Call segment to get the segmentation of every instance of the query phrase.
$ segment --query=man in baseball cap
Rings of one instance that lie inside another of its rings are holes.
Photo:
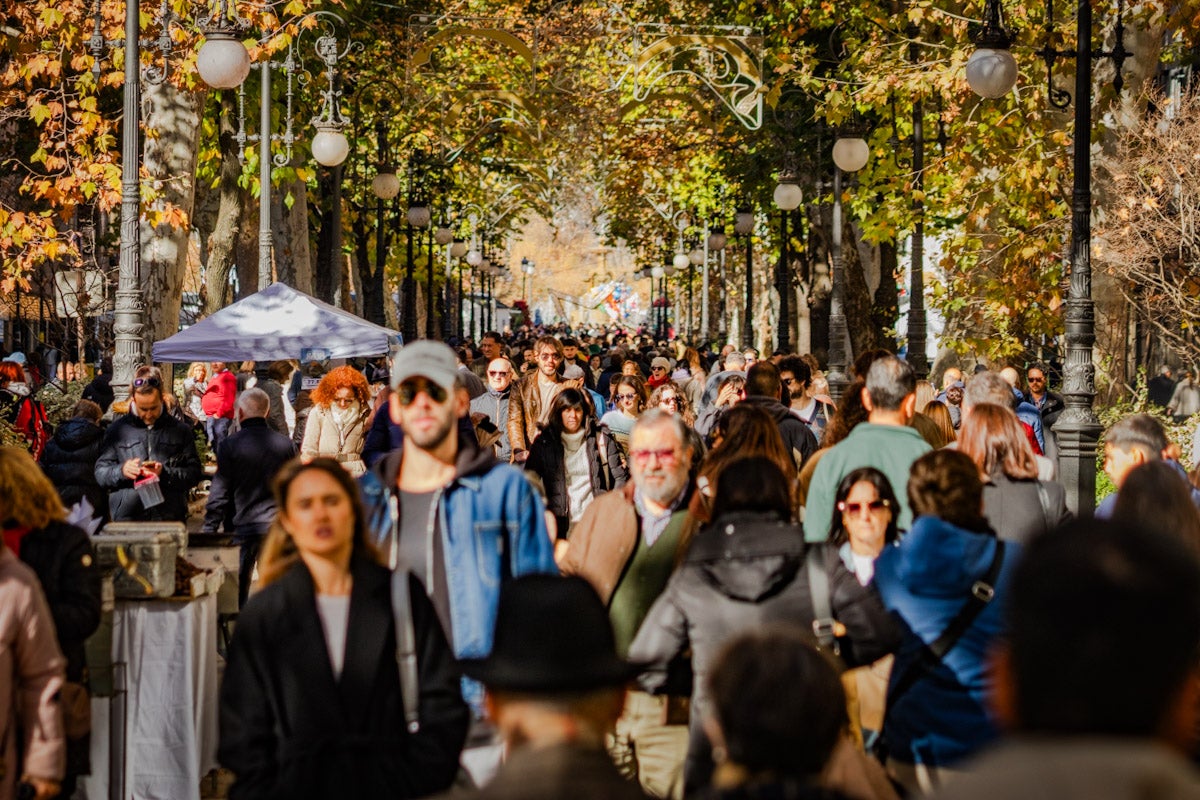
[[[492,448],[480,448],[460,433],[458,421],[469,413],[469,395],[458,378],[456,354],[443,343],[424,339],[405,346],[393,360],[388,414],[403,431],[403,442],[361,478],[369,537],[392,568],[403,562],[425,586],[457,659],[479,658],[488,655],[501,586],[506,578],[556,571],[551,544],[545,525],[543,503],[520,470],[497,461]],[[468,752],[482,742],[498,765],[500,750],[486,727],[477,726],[468,738]],[[480,722],[483,715],[482,688],[474,682],[464,682],[464,696]],[[489,756],[472,760],[490,762]]]

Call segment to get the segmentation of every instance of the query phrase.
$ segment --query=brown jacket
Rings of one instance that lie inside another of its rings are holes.
[[[622,489],[603,494],[592,502],[571,532],[568,550],[559,568],[566,575],[578,575],[589,581],[604,603],[608,603],[637,544],[640,524],[633,498],[636,488],[631,481]],[[697,520],[688,515],[675,557],[676,566],[681,562],[699,525]],[[687,513],[689,498],[685,497],[675,513]]]
[[[519,381],[510,390],[507,425],[510,445],[514,455],[523,452],[528,452],[533,441],[540,432],[538,425],[542,413],[541,396],[538,386],[539,370],[534,370]],[[556,391],[561,391],[563,381],[557,373],[553,379],[560,385]]]
[[[53,619],[35,573],[6,547],[0,547],[0,737],[0,755],[6,768],[0,783],[0,800],[11,800],[15,795],[15,784],[24,773],[40,778],[60,780],[65,769],[66,745],[58,694],[64,680],[66,662],[58,646]],[[18,761],[18,736],[23,738],[20,749],[24,756]]]

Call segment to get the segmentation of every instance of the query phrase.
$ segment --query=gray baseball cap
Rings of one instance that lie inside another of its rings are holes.
[[[431,340],[419,340],[403,347],[393,361],[391,372],[391,387],[396,390],[403,381],[413,377],[422,377],[448,391],[453,391],[457,381],[457,359],[452,349],[443,343]]]

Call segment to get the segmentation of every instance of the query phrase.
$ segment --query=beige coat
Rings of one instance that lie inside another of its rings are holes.
[[[5,768],[0,784],[0,800],[11,800],[15,795],[15,785],[25,773],[38,778],[61,780],[65,770],[66,746],[58,695],[64,679],[66,662],[58,646],[53,620],[36,575],[7,548],[0,546],[0,726],[0,750]],[[17,736],[24,734],[22,763],[17,763]]]
[[[334,422],[330,406],[314,406],[308,414],[305,431],[301,447],[301,456],[307,460],[319,456],[335,458],[355,477],[361,476],[366,470],[365,464],[362,460],[361,455],[367,430],[366,421],[369,415],[369,409],[362,409],[360,416],[340,432]]]

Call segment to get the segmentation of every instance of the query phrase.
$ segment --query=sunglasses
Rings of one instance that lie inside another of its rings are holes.
[[[661,367],[654,367],[650,370],[653,372],[665,372],[667,368]]]
[[[673,406],[678,404],[678,398],[674,397],[667,397],[660,400],[660,405],[673,405]]]
[[[617,396],[618,399],[624,401],[632,400],[636,400],[638,396],[635,394],[623,394],[619,393]]]
[[[1044,383],[1046,378],[1040,377],[1030,376],[1027,380],[1031,383]]]
[[[883,510],[890,507],[890,502],[884,499],[878,499],[867,503],[847,502],[839,502],[838,509],[852,515],[856,515],[868,510],[873,513]]]
[[[491,377],[501,377],[506,376],[511,374],[511,372],[506,370],[496,371],[492,371],[490,370],[486,373]]]
[[[629,452],[631,457],[638,465],[645,465],[649,463],[651,457],[655,457],[660,465],[666,466],[670,466],[677,462],[678,455],[675,449],[652,450],[640,449]]]
[[[161,388],[162,384],[161,380],[156,377],[135,378],[132,386],[136,389],[144,387],[155,388]]]
[[[425,392],[433,403],[438,404],[444,403],[448,396],[447,390],[436,384],[427,381],[402,383],[397,390],[397,394],[400,405],[406,407],[414,403],[419,394]]]

